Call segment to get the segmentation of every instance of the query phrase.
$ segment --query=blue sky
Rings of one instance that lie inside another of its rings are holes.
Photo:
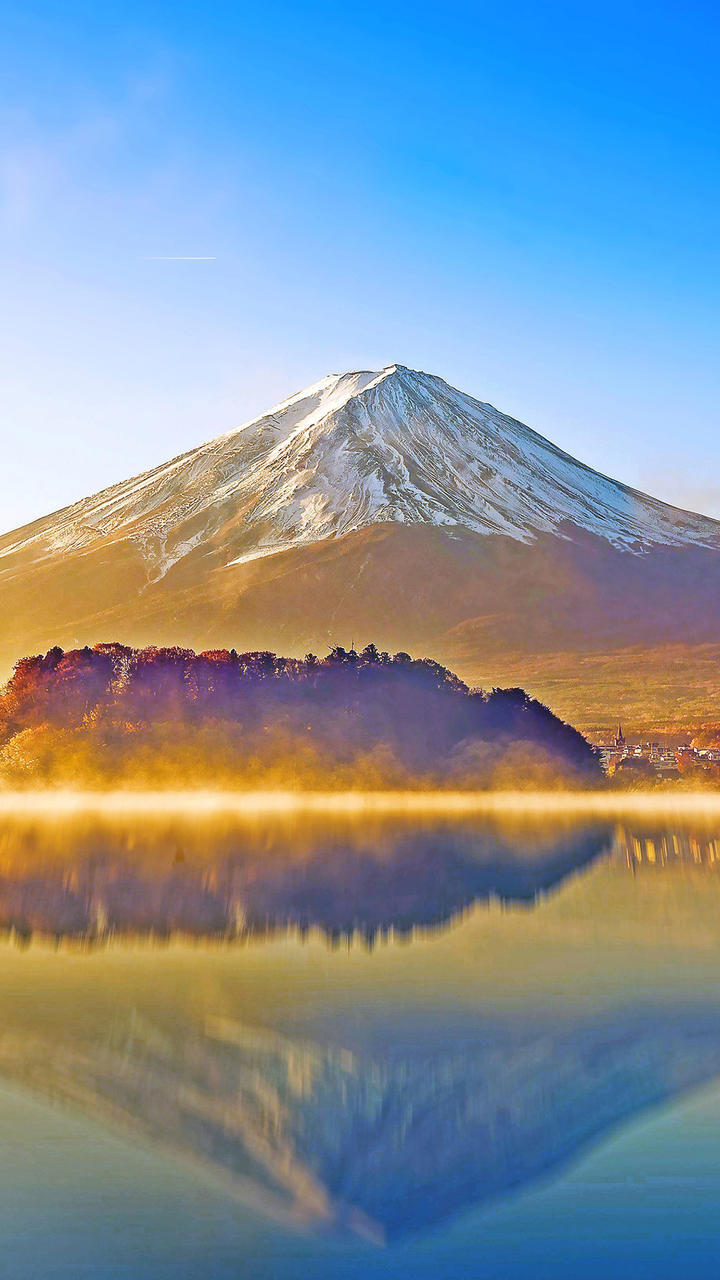
[[[529,423],[581,459],[669,500],[720,515],[719,248],[720,11],[710,3],[437,3],[123,3],[6,3],[0,0],[0,261],[3,300],[0,351],[0,525],[6,529],[182,451],[233,426],[328,372],[400,362],[434,372]],[[163,255],[210,256],[213,261],[161,261]]]

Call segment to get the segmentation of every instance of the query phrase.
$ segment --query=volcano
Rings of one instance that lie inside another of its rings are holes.
[[[0,538],[0,663],[7,672],[18,656],[57,643],[68,648],[101,640],[304,652],[368,642],[434,656],[474,684],[521,684],[584,729],[602,731],[620,712],[636,729],[685,729],[711,717],[720,685],[720,522],[661,503],[582,464],[521,423],[430,375],[394,364],[382,370],[330,376],[277,405],[267,413],[168,462]]]

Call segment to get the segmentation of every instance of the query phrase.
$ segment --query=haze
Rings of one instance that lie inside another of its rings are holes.
[[[636,817],[656,819],[690,817],[703,821],[720,817],[720,793],[635,793],[607,791],[484,791],[468,792],[436,791],[228,791],[186,790],[145,791],[139,790],[93,791],[57,789],[59,790],[0,790],[0,816],[58,817],[79,816],[127,817],[172,814],[202,819],[225,815],[251,820],[277,816],[337,815],[348,818],[366,819],[372,817],[493,816],[522,819],[598,817],[618,819]]]

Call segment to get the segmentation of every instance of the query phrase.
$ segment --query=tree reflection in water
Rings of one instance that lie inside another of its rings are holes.
[[[609,843],[610,827],[599,823],[582,827],[457,821],[444,823],[303,821],[256,823],[156,820],[126,824],[94,821],[17,821],[6,823],[0,835],[0,926],[24,940],[36,934],[98,941],[119,934],[229,938],[293,927],[303,930],[317,927],[334,939],[359,933],[369,942],[391,931],[405,933],[446,923],[473,904],[494,898],[529,903],[597,856]]]
[[[272,1211],[389,1240],[430,1228],[546,1175],[614,1126],[720,1072],[720,1034],[717,1010],[698,998],[651,1001],[614,980],[612,1001],[599,1008],[595,985],[612,952],[591,949],[591,980],[583,987],[582,949],[598,921],[614,936],[601,899],[590,897],[592,914],[570,918],[567,939],[524,948],[522,927],[562,903],[561,883],[599,859],[611,842],[608,827],[464,822],[179,823],[165,819],[146,823],[17,822],[3,827],[1,843],[0,920],[22,938],[43,934],[66,940],[67,955],[42,946],[5,954],[5,981],[0,994],[0,1073],[77,1106],[126,1132],[137,1132],[227,1178],[242,1194]],[[432,940],[431,933],[487,899],[536,907],[519,915],[507,980],[518,988],[501,1013],[491,1007],[503,966],[492,968],[492,947],[501,942],[496,913],[481,913]],[[361,942],[417,930],[412,946],[333,954],[326,940],[359,934]],[[558,971],[579,972],[573,1007],[555,1009]],[[178,935],[178,947],[127,947],[127,939]],[[666,933],[647,951],[648,900],[643,898],[642,937],[650,965],[661,953]],[[228,947],[183,947],[182,936],[232,942]],[[616,862],[623,894],[636,889],[624,857]],[[478,928],[496,923],[489,951],[478,952]],[[275,933],[273,945],[238,947],[237,941]],[[592,873],[575,884],[598,880],[600,895],[613,879]],[[90,955],[77,955],[76,941],[96,943]],[[325,936],[306,944],[298,934],[313,929]],[[360,989],[355,955],[365,956]],[[662,893],[663,930],[667,927],[668,898]],[[621,956],[621,973],[638,977]]]

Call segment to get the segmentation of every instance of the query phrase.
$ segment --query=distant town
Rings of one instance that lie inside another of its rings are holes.
[[[609,776],[624,780],[656,778],[670,781],[683,779],[720,783],[720,745],[704,747],[690,743],[675,745],[653,741],[642,741],[632,744],[627,740],[619,721],[612,741],[596,744],[604,771]]]

